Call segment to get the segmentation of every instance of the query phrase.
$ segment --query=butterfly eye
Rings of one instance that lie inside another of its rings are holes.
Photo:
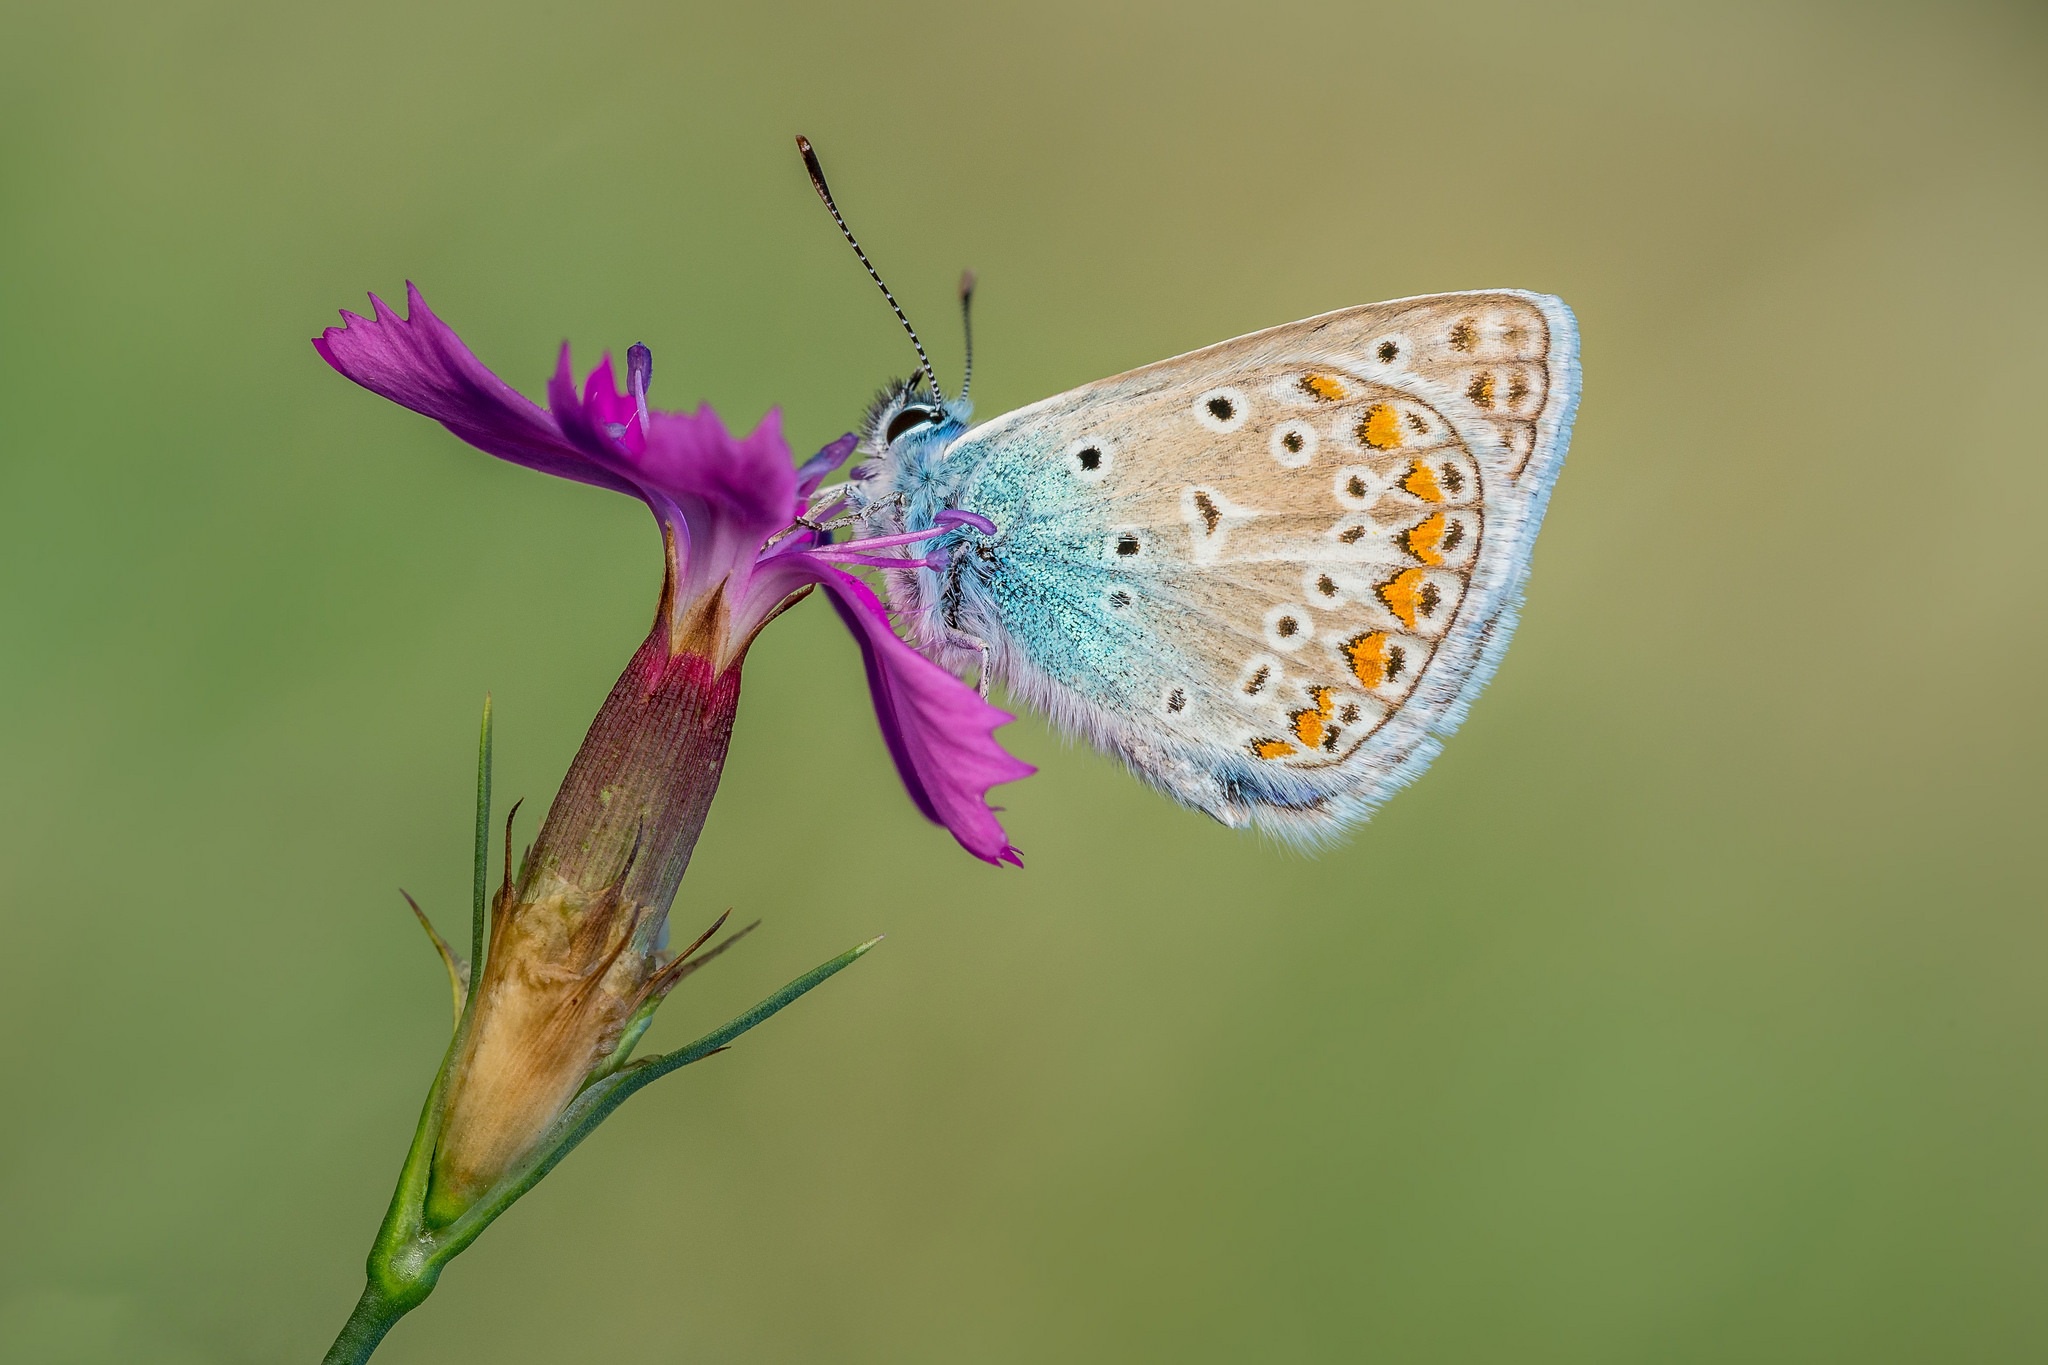
[[[913,406],[905,408],[892,419],[885,433],[885,443],[892,443],[907,431],[919,425],[934,424],[939,420],[937,413],[930,409]]]

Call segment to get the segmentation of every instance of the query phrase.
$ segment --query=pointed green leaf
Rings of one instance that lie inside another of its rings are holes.
[[[492,746],[492,700],[488,693],[484,702],[480,731],[477,788],[477,809],[474,836],[474,851],[471,964],[468,986],[472,993],[479,983],[486,952],[485,934],[488,891]]]
[[[429,937],[448,974],[452,994],[454,1023],[459,1026],[465,1004],[469,977],[469,967],[452,952],[451,947],[409,893],[401,889],[401,893],[418,921]]]

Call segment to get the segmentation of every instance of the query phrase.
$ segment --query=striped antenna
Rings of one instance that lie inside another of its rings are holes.
[[[914,328],[891,291],[869,259],[845,221],[835,202],[824,176],[820,162],[809,140],[804,135],[797,135],[796,141],[815,189],[867,272],[877,285],[908,334],[919,357],[921,368],[936,399],[943,404],[944,398],[931,363]]]
[[[972,269],[963,270],[959,286],[965,354],[965,360],[960,402],[965,403],[969,398],[973,368],[973,353],[971,319],[971,301],[978,278]]]

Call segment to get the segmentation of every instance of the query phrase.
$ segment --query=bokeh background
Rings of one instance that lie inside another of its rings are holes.
[[[2041,885],[2048,330],[2048,23],[2022,4],[1009,6],[10,4],[0,40],[0,1359],[43,1364],[313,1361],[342,1322],[447,1027],[446,986],[396,887],[464,925],[475,713],[496,694],[501,792],[538,812],[653,610],[659,543],[637,504],[498,464],[327,371],[306,342],[337,310],[414,278],[489,364],[537,394],[557,348],[654,347],[658,402],[709,400],[743,423],[778,403],[801,450],[838,435],[910,354],[806,184],[789,136],[810,133],[873,254],[954,375],[953,279],[977,266],[983,414],[1255,327],[1383,297],[1500,284],[1559,292],[1583,322],[1586,400],[1507,666],[1438,765],[1344,847],[1312,860],[1212,826],[1026,720],[1007,733],[1043,773],[1004,793],[1025,871],[983,869],[910,809],[875,734],[852,646],[825,605],[807,602],[755,649],[727,780],[675,913],[680,927],[729,907],[766,925],[667,1006],[653,1040],[679,1042],[846,945],[886,930],[883,949],[727,1054],[645,1092],[457,1263],[380,1361],[981,1362],[2023,1360],[2048,1354],[2048,936]]]

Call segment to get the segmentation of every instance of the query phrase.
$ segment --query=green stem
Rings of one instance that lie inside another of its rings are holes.
[[[368,1360],[383,1338],[410,1305],[402,1306],[387,1297],[372,1280],[366,1287],[355,1308],[323,1360],[323,1365],[360,1365]]]

